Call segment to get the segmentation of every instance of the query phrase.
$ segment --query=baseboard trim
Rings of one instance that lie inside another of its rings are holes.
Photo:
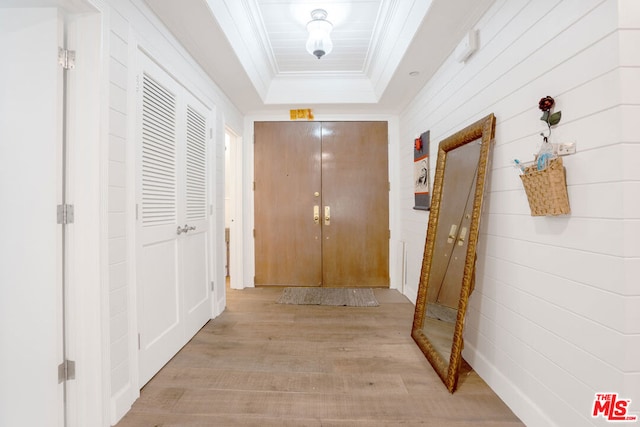
[[[471,365],[474,370],[520,419],[524,424],[531,427],[540,426],[548,427],[558,425],[547,417],[539,406],[498,369],[481,353],[477,349],[474,345],[467,341],[464,342],[463,358]]]
[[[129,383],[111,397],[111,425],[115,425],[128,413],[140,393]]]

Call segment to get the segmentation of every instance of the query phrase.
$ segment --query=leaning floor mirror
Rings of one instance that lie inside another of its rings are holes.
[[[495,126],[495,116],[491,114],[445,139],[439,144],[432,200],[412,331],[412,336],[451,393],[456,390],[462,357],[463,339],[462,335],[468,299],[474,284],[476,252],[485,182]]]

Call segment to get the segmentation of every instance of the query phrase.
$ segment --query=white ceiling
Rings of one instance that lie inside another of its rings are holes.
[[[278,75],[288,75],[316,73],[324,74],[337,73],[361,73],[365,71],[371,45],[377,41],[380,30],[378,18],[384,5],[389,4],[391,0],[326,1],[321,5],[328,14],[327,19],[335,26],[331,34],[331,38],[336,48],[334,52],[319,60],[308,53],[304,48],[308,36],[306,25],[311,19],[310,13],[316,3],[286,0],[252,0],[253,6],[250,10],[254,11],[253,21],[258,22],[258,33],[261,37],[261,41],[270,56],[274,73]]]
[[[428,80],[482,15],[495,0],[181,0],[145,0],[148,5],[238,108],[245,114],[284,108],[311,108],[335,113],[361,112],[398,113]],[[311,20],[310,11],[317,8],[325,9],[334,27],[331,35],[335,47],[330,54],[318,60],[306,51],[306,23]],[[418,71],[418,76],[409,76],[412,71]]]

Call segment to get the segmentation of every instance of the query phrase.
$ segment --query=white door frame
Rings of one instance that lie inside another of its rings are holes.
[[[85,9],[92,9],[90,14],[84,9],[67,16],[67,48],[76,51],[76,64],[69,76],[68,101],[69,105],[68,124],[68,184],[67,189],[68,203],[75,204],[75,222],[69,227],[68,244],[69,278],[67,312],[67,357],[76,362],[76,378],[68,383],[69,409],[67,417],[69,426],[98,425],[109,426],[110,365],[108,264],[108,133],[108,83],[107,79],[108,65],[105,56],[104,44],[108,37],[108,25],[102,0],[86,0]]]
[[[243,141],[236,131],[226,125],[225,132],[231,136],[229,147],[229,161],[230,169],[229,173],[225,173],[225,180],[228,176],[231,181],[229,187],[231,197],[229,209],[230,221],[230,257],[229,268],[231,273],[230,280],[230,287],[234,289],[244,289],[243,272],[243,237],[242,218],[243,212],[242,201],[244,196],[242,190],[243,174],[242,155],[243,149],[242,145]]]

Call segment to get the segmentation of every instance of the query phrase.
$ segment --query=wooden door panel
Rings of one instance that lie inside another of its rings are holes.
[[[463,245],[459,245],[458,238],[463,227],[469,228],[470,216],[472,211],[478,160],[480,153],[481,145],[474,143],[470,143],[448,152],[442,197],[447,202],[440,205],[440,217],[447,221],[440,221],[436,233],[436,247],[447,248],[443,252],[434,254],[431,267],[430,284],[427,294],[427,301],[431,303],[438,303],[451,308],[457,308],[462,282],[463,268],[459,265],[464,265],[467,245],[464,238]],[[460,271],[457,278],[450,272]],[[452,268],[455,264],[459,268]]]
[[[254,176],[256,276],[255,285],[319,286],[322,280],[321,265],[321,226],[313,221],[313,206],[321,207],[320,134],[321,125],[317,122],[255,122],[255,165]]]
[[[468,192],[465,200],[461,212],[456,214],[460,219],[457,235],[446,272],[436,302],[447,307],[457,309],[459,304],[468,247],[468,238],[473,210],[473,205],[477,180],[477,165],[480,154],[481,145],[473,143],[449,152],[448,157],[456,151],[466,147],[472,147],[466,154],[464,168],[468,168],[464,176],[459,178],[460,181],[466,182],[470,187],[461,192],[460,199],[464,199],[464,192]],[[450,164],[447,169],[452,169]]]
[[[388,134],[386,122],[324,122],[322,126],[322,169],[323,207],[330,207],[330,225],[323,225],[323,286],[374,287],[389,287],[389,217],[388,208],[389,192],[388,169]]]

